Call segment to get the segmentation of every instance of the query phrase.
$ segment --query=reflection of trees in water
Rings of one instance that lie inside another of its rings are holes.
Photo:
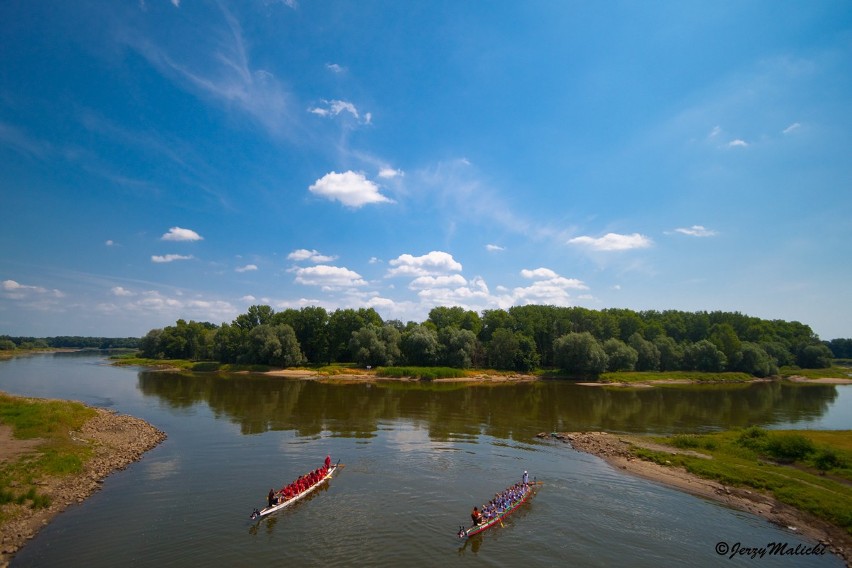
[[[216,415],[239,424],[244,435],[272,430],[294,430],[299,436],[315,436],[324,431],[349,438],[369,438],[375,436],[381,421],[409,420],[426,427],[432,440],[475,439],[478,435],[529,440],[536,432],[573,430],[656,431],[688,431],[732,428],[816,419],[823,415],[838,395],[833,385],[796,385],[774,382],[741,385],[704,385],[652,388],[591,388],[558,381],[513,385],[463,386],[452,384],[408,383],[336,384],[258,376],[188,373],[139,372],[139,389],[146,395],[159,397],[177,409],[205,402]]]

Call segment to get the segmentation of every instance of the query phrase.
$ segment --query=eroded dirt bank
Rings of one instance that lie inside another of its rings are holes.
[[[540,433],[538,437],[553,437],[571,445],[574,449],[598,456],[617,468],[638,476],[705,498],[721,502],[727,506],[759,515],[780,526],[787,527],[827,546],[829,550],[843,559],[848,566],[852,566],[852,538],[845,530],[778,501],[772,497],[754,490],[726,486],[721,483],[696,476],[681,468],[665,466],[637,458],[631,450],[637,446],[663,452],[706,456],[687,450],[656,444],[639,436],[627,436],[601,432],[567,432],[554,434]]]
[[[166,438],[166,434],[141,419],[97,408],[97,415],[86,423],[79,431],[72,433],[72,437],[81,443],[90,444],[94,450],[93,455],[80,474],[40,480],[38,492],[51,498],[51,505],[43,509],[33,509],[28,506],[13,504],[3,505],[3,511],[10,520],[0,525],[0,566],[7,566],[13,555],[47,523],[66,508],[80,502],[97,490],[106,477],[140,459],[144,453],[156,446]],[[0,439],[0,460],[15,459],[23,453],[35,451],[31,441],[13,439],[7,431]]]

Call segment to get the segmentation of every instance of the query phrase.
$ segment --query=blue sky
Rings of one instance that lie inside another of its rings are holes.
[[[207,2],[167,0],[47,2],[10,0],[0,3],[0,334],[137,336],[180,319],[226,323],[253,304],[287,307],[373,307],[386,319],[423,320],[434,305],[458,305],[478,311],[529,303],[642,310],[720,310],[808,323],[822,339],[852,336],[852,8],[848,1],[608,2],[273,1]]]

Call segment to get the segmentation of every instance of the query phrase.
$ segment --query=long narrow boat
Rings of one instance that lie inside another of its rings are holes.
[[[260,510],[255,509],[249,517],[253,520],[258,519],[281,510],[294,504],[314,491],[331,478],[334,473],[342,467],[338,459],[337,463],[331,466],[324,477],[300,493],[286,500],[271,506],[268,506]]]
[[[498,523],[502,525],[502,520],[516,510],[535,493],[534,488],[539,482],[525,483],[522,495],[511,503],[504,509],[499,511],[495,516],[488,520],[471,526],[468,528],[461,527],[456,535],[460,538],[467,538],[480,533],[494,526]]]

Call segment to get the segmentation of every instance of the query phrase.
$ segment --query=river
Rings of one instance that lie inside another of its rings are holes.
[[[747,426],[852,429],[852,386],[757,383],[748,385],[643,389],[591,388],[556,381],[514,385],[468,386],[419,383],[338,384],[257,376],[153,372],[113,366],[96,354],[55,354],[12,359],[0,364],[0,390],[19,395],[78,400],[142,418],[168,433],[168,439],[131,466],[109,477],[95,495],[59,515],[14,557],[12,567],[217,566],[600,566],[844,566],[832,555],[751,558],[716,554],[717,543],[763,548],[770,543],[809,544],[793,531],[779,528],[759,518],[616,471],[600,459],[574,451],[560,442],[535,438],[536,432],[595,430],[652,433],[703,431]],[[454,534],[467,521],[470,509],[517,480],[526,469],[543,484],[535,496],[503,524],[463,543]],[[250,511],[264,504],[266,492],[319,465],[328,452],[346,467],[310,499],[260,522],[249,521]]]

